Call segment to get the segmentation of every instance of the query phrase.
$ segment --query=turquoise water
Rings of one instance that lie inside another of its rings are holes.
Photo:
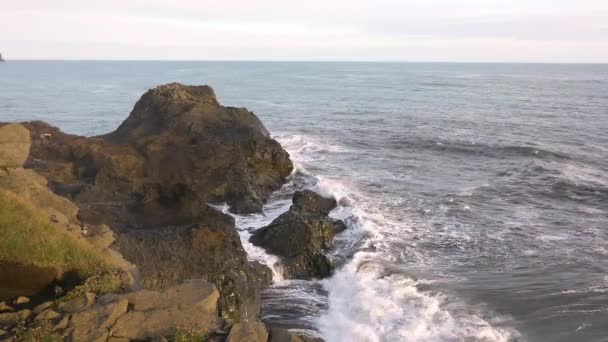
[[[341,266],[333,278],[319,282],[281,284],[267,292],[266,320],[297,328],[312,329],[330,341],[608,341],[608,133],[608,65],[379,63],[151,62],[11,62],[0,65],[0,121],[44,120],[74,134],[93,135],[111,131],[126,117],[137,99],[148,89],[166,82],[212,85],[221,103],[254,111],[291,154],[302,178],[293,180],[339,197],[344,204],[333,214],[348,219],[350,229],[340,237],[333,257]],[[269,218],[284,207],[285,197],[280,194],[266,209]],[[246,216],[241,223],[254,228],[264,220]],[[288,310],[279,310],[277,302],[288,306]]]

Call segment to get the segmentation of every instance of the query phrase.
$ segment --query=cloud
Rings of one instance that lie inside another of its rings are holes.
[[[189,59],[312,59],[316,60],[339,59],[422,60],[579,61],[608,61],[608,2],[595,0],[568,1],[564,0],[509,1],[495,0],[378,0],[371,1],[343,0],[311,0],[304,2],[269,0],[244,1],[190,0],[107,0],[102,2],[67,0],[44,1],[22,0],[4,4],[0,17],[0,47],[5,54],[25,58],[109,58],[145,59],[152,58]]]

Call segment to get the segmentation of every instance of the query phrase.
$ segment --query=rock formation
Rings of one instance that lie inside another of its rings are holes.
[[[75,341],[134,341],[153,339],[223,341],[322,341],[293,334],[283,329],[265,326],[259,319],[261,288],[271,283],[271,272],[266,266],[248,261],[232,218],[209,207],[209,202],[227,202],[235,213],[259,212],[266,198],[283,184],[293,168],[288,154],[273,140],[257,117],[247,110],[220,106],[211,88],[169,84],[148,91],[137,103],[128,118],[111,134],[89,138],[66,134],[44,122],[30,122],[23,125],[0,124],[0,189],[28,202],[44,221],[90,250],[103,253],[112,267],[117,270],[116,276],[108,277],[102,273],[94,274],[73,289],[55,288],[55,301],[44,301],[34,293],[32,301],[24,299],[0,303],[0,338],[26,333],[35,340],[52,340],[59,338]],[[333,236],[342,226],[327,216],[337,203],[309,191],[295,193],[291,210],[254,235],[267,249],[284,257],[289,277],[327,276],[332,268],[322,251],[331,247]],[[0,276],[0,291],[16,278]]]
[[[188,329],[191,334],[195,333],[199,336],[209,336],[220,330],[225,324],[217,314],[217,302],[220,294],[213,285],[201,280],[194,279],[161,291],[152,291],[144,290],[122,294],[108,294],[97,298],[93,293],[86,293],[67,302],[55,302],[51,301],[40,304],[31,310],[27,309],[6,313],[0,313],[0,325],[10,330],[10,326],[32,320],[37,323],[37,328],[31,331],[29,337],[21,340],[33,341],[44,340],[54,341],[58,340],[77,341],[141,341],[156,338],[173,337],[182,329]]]
[[[216,285],[222,295],[219,302],[219,314],[236,322],[241,316],[256,317],[260,310],[260,289],[271,282],[270,270],[266,267],[257,268],[249,262],[234,226],[233,218],[218,213],[215,224],[201,224],[185,226],[160,228],[147,230],[132,230],[118,234],[116,245],[125,258],[138,266],[140,283],[146,288],[164,288],[192,278],[202,278]]]
[[[211,87],[169,84],[147,91],[136,104],[128,118],[113,132],[106,135],[88,138],[63,133],[59,129],[41,122],[26,123],[33,139],[32,150],[27,165],[47,178],[50,186],[56,193],[71,199],[79,206],[78,218],[85,223],[110,226],[117,241],[114,247],[139,268],[141,286],[152,289],[161,289],[191,278],[202,278],[215,284],[220,292],[219,311],[221,315],[238,321],[242,315],[256,316],[259,311],[259,288],[268,283],[269,270],[265,267],[249,264],[231,218],[212,209],[206,203],[226,201],[234,212],[245,213],[259,211],[268,195],[282,185],[293,168],[288,155],[270,135],[257,117],[245,109],[220,106]]]
[[[335,234],[343,230],[344,226],[343,222],[334,220],[328,217],[329,212],[337,206],[334,198],[325,198],[309,190],[294,193],[291,207],[287,212],[282,214],[269,225],[259,229],[252,234],[250,241],[255,245],[260,246],[272,253],[283,257],[282,263],[284,276],[288,278],[301,278],[305,279],[313,277],[322,278],[329,276],[332,271],[332,266],[330,261],[323,251],[332,247]]]
[[[133,217],[131,223],[143,225],[161,225],[192,222],[205,213],[206,202],[227,202],[233,211],[239,213],[259,212],[267,196],[282,185],[293,168],[288,154],[273,140],[257,117],[247,110],[220,106],[211,88],[206,86],[199,87],[170,84],[149,91],[138,101],[128,118],[112,133],[92,139],[64,134],[57,129],[41,123],[32,123],[28,125],[35,138],[45,133],[52,135],[52,142],[35,144],[32,153],[31,165],[49,178],[59,192],[71,195],[79,202],[93,205],[100,202],[128,204]],[[104,212],[109,210],[96,206]]]

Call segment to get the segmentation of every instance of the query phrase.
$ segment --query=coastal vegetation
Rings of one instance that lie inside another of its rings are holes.
[[[2,262],[36,266],[43,268],[51,267],[56,269],[60,274],[74,271],[83,277],[102,271],[108,271],[111,267],[105,256],[93,248],[85,241],[76,239],[67,232],[63,232],[50,223],[46,215],[25,199],[7,191],[0,191],[0,258]]]

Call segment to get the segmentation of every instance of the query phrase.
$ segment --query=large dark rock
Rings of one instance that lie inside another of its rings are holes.
[[[254,232],[250,239],[253,244],[264,248],[269,252],[283,257],[282,264],[284,276],[288,278],[306,279],[313,277],[323,278],[329,276],[332,271],[332,266],[324,251],[332,247],[335,234],[343,229],[343,222],[331,219],[327,216],[332,209],[336,207],[335,199],[323,197],[309,190],[294,193],[293,203],[289,210],[281,215],[269,225]]]
[[[149,224],[183,223],[195,220],[207,202],[228,202],[233,212],[244,213],[259,212],[267,196],[282,185],[293,168],[288,153],[272,138],[257,117],[246,109],[220,106],[211,87],[168,84],[151,90],[142,96],[127,119],[113,132],[104,136],[86,138],[62,133],[56,128],[40,122],[26,123],[34,139],[29,165],[46,176],[57,191],[73,197],[80,203],[87,204],[104,213],[110,212],[114,205],[126,204],[133,215],[130,223]],[[51,139],[41,140],[43,134],[50,134]],[[124,216],[124,212],[110,216]]]
[[[146,288],[164,288],[190,278],[203,278],[215,284],[220,292],[219,308],[221,315],[237,321],[244,315],[255,316],[259,310],[259,288],[271,281],[268,268],[248,262],[231,218],[208,207],[208,203],[227,202],[234,212],[247,213],[260,211],[265,199],[282,185],[293,169],[288,153],[273,139],[258,118],[246,109],[220,106],[211,87],[169,84],[147,91],[136,104],[130,115],[113,133],[95,137],[85,137],[67,134],[43,122],[23,123],[31,131],[32,147],[26,167],[34,169],[45,177],[55,193],[72,199],[78,206],[78,220],[88,224],[106,224],[114,231],[116,239],[114,246],[131,262],[139,268],[141,284]]]

